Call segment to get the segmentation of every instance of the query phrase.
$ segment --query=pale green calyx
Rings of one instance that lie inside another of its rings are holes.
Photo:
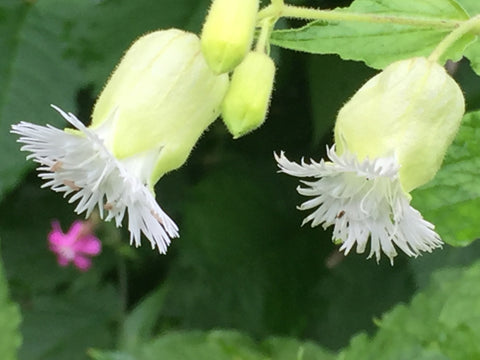
[[[93,112],[91,128],[100,130],[104,135],[106,143],[117,158],[122,159],[144,155],[148,158],[148,181],[150,188],[165,173],[182,165],[186,160],[195,143],[206,128],[216,119],[220,112],[220,106],[228,86],[228,75],[215,75],[207,65],[200,51],[200,41],[196,35],[175,29],[152,32],[140,38],[129,49],[114,72],[98,99]],[[110,120],[108,124],[103,124],[106,120]]]
[[[242,61],[252,44],[256,19],[259,6],[259,0],[214,0],[212,4],[202,30],[201,41],[202,50],[208,64],[215,73],[219,74],[232,71]]]
[[[231,83],[222,105],[222,117],[228,129],[235,139],[257,128],[264,122],[267,112],[273,86],[275,71],[275,66],[272,60],[268,55],[258,52],[250,52],[245,58],[243,62],[237,67],[233,73]]]
[[[446,151],[457,131],[464,113],[464,97],[458,85],[440,65],[425,58],[414,58],[393,63],[380,73],[364,84],[339,112],[335,127],[335,140],[337,153],[341,154],[345,151],[356,155],[359,161],[394,156],[400,165],[399,174],[400,182],[404,191],[408,192],[432,179],[440,167]]]

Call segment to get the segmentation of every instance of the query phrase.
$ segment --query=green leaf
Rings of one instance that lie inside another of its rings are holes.
[[[425,288],[429,283],[430,278],[433,272],[440,269],[448,267],[457,267],[470,265],[480,258],[480,242],[473,242],[467,247],[455,247],[448,245],[427,255],[416,258],[409,258],[409,265],[412,270],[412,274],[414,277],[417,288]]]
[[[453,0],[356,0],[349,8],[334,10],[339,14],[373,14],[380,17],[386,15],[403,19],[408,18],[418,18],[437,22],[437,24],[408,25],[389,23],[381,23],[350,21],[315,21],[299,29],[281,30],[273,32],[271,39],[271,43],[285,48],[317,54],[337,54],[346,60],[354,60],[363,61],[368,65],[374,68],[380,69],[397,60],[418,56],[427,56],[452,29],[439,24],[444,21],[456,20],[460,21],[468,19],[466,12]],[[443,59],[459,60],[463,54],[465,47],[474,40],[474,36],[466,35],[448,50]]]
[[[433,180],[412,193],[413,198],[412,205],[420,211],[425,219],[435,224],[437,231],[445,242],[457,246],[465,246],[480,237],[480,229],[478,225],[478,220],[480,216],[480,184],[478,180],[480,176],[480,112],[473,112],[465,115],[460,129],[454,142],[448,150],[442,167]]]
[[[93,359],[98,360],[121,360],[125,359],[148,360],[158,360],[160,355],[161,359],[176,360],[229,360],[233,359],[250,360],[268,360],[255,347],[255,343],[247,336],[235,331],[218,330],[205,333],[199,331],[183,332],[174,332],[163,335],[150,342],[145,344],[139,349],[133,353],[111,352],[104,353],[99,351],[91,352]]]
[[[155,360],[159,359],[178,360],[333,360],[335,356],[311,342],[303,342],[290,338],[268,338],[259,345],[245,334],[232,330],[215,330],[207,332],[193,331],[173,332],[162,335],[150,342],[145,344],[135,352],[106,352],[98,350],[90,351],[91,357],[96,360]]]
[[[475,71],[477,75],[480,75],[480,41],[476,41],[468,46],[464,53],[465,57],[469,59],[471,67]],[[458,3],[467,11],[470,16],[474,16],[480,13],[480,2],[477,0],[457,0]]]
[[[480,2],[476,0],[456,0],[456,2],[462,6],[470,16],[473,16],[480,13]]]
[[[362,333],[353,338],[349,347],[342,351],[337,360],[362,359],[417,359],[421,360],[432,359],[475,359],[480,357],[480,344],[477,340],[480,336],[480,308],[478,300],[480,296],[480,262],[468,268],[443,270],[435,273],[432,282],[428,288],[414,297],[409,305],[398,305],[391,311],[385,314],[382,319],[377,321],[379,329],[372,339]]]
[[[21,318],[19,310],[16,304],[12,303],[9,298],[7,283],[4,274],[3,265],[0,260],[0,338],[0,352],[2,360],[17,360],[17,351],[22,341],[19,329]]]
[[[255,343],[247,336],[236,331],[218,330],[207,333],[197,332],[181,333],[172,333],[161,337],[145,347],[141,353],[142,359],[156,359],[160,353],[167,359],[176,360],[228,360],[232,359],[253,360],[267,360],[255,347]]]
[[[11,125],[23,121],[27,121],[44,124],[58,125],[62,123],[61,117],[49,107],[52,103],[69,110],[73,110],[74,94],[81,81],[80,73],[76,65],[65,55],[64,30],[69,20],[75,16],[78,1],[41,0],[29,5],[23,1],[3,1],[0,7],[0,31],[2,35],[0,41],[0,77],[2,86],[0,88],[0,141],[2,148],[0,155],[0,198],[18,182],[19,178],[32,164],[25,161],[25,154],[20,152],[15,136],[9,133]]]
[[[304,342],[293,338],[281,337],[271,337],[262,342],[261,346],[268,355],[269,353],[269,359],[274,360],[331,360],[336,359],[334,355],[313,342],[308,341]]]
[[[64,293],[54,293],[36,296],[23,308],[24,320],[21,331],[24,335],[24,346],[19,350],[19,360],[85,360],[88,348],[93,347],[113,347],[113,338],[112,325],[119,313],[118,295],[111,286],[98,287],[84,286],[76,290],[71,289]]]
[[[464,54],[469,60],[472,68],[478,76],[479,74],[480,76],[480,41],[476,41],[476,42],[470,45],[466,50]]]
[[[119,349],[127,351],[132,351],[138,348],[142,344],[148,341],[152,337],[154,326],[158,319],[158,316],[162,309],[166,290],[164,287],[160,287],[150,294],[144,299],[133,309],[125,320],[123,326],[123,330],[121,335]]]
[[[89,349],[88,354],[92,359],[97,360],[142,360],[132,355],[121,352],[116,352],[104,351],[96,349]]]

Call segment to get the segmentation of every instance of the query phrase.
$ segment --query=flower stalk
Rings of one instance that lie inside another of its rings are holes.
[[[383,15],[368,13],[356,13],[334,10],[325,10],[281,4],[273,3],[259,11],[258,18],[259,22],[268,17],[283,17],[306,20],[318,20],[344,22],[364,22],[369,23],[392,24],[407,25],[433,28],[454,29],[461,25],[464,21],[448,19],[432,19],[419,17],[403,16]]]
[[[444,53],[450,48],[459,40],[464,36],[470,33],[476,35],[480,32],[480,15],[478,15],[464,22],[460,25],[453,31],[446,36],[437,46],[428,58],[429,60],[437,63]]]

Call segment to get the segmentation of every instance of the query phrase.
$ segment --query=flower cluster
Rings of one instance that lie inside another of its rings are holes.
[[[76,202],[75,212],[89,215],[97,209],[101,218],[121,226],[126,214],[131,244],[140,245],[142,233],[161,254],[166,252],[171,239],[179,236],[177,225],[155,201],[154,186],[163,175],[183,165],[200,136],[219,115],[235,139],[259,127],[267,115],[275,74],[275,65],[269,55],[269,37],[275,22],[264,18],[257,24],[260,0],[214,0],[204,25],[201,37],[176,29],[156,31],[139,38],[126,53],[97,100],[90,125],[86,126],[73,115],[53,106],[74,129],[61,129],[24,122],[12,126],[12,133],[19,135],[22,150],[31,153],[26,157],[38,163],[39,176],[45,181],[44,185]],[[335,127],[335,144],[327,149],[327,160],[296,163],[289,161],[283,151],[275,157],[281,172],[309,180],[302,180],[297,192],[310,198],[298,208],[312,211],[303,221],[314,226],[333,227],[333,239],[347,255],[353,248],[362,254],[370,243],[369,256],[379,260],[383,252],[392,262],[399,248],[409,256],[417,256],[443,245],[433,225],[410,205],[411,191],[431,180],[440,167],[447,148],[453,140],[464,112],[464,97],[458,85],[435,60],[419,57],[393,63],[367,82],[340,110]],[[55,249],[62,264],[76,259],[86,267],[86,260],[59,247],[60,229],[54,224]],[[253,39],[257,25],[259,37]]]
[[[267,114],[275,75],[275,65],[265,48],[267,44],[263,43],[264,37],[260,35],[254,51],[251,49],[254,37],[255,23],[259,6],[259,0],[214,0],[204,24],[201,37],[202,51],[210,68],[217,74],[233,72],[230,85],[222,105],[222,118],[227,128],[235,139],[240,137],[256,129],[262,125]],[[267,33],[271,30],[269,24],[264,28],[262,28],[261,33]]]

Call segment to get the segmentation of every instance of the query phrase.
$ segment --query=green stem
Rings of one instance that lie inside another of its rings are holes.
[[[463,23],[450,33],[441,41],[428,58],[429,60],[434,62],[438,62],[441,56],[456,42],[462,37],[467,34],[470,33],[476,34],[480,33],[480,14]]]
[[[127,316],[128,291],[127,272],[126,263],[125,259],[121,254],[117,254],[117,266],[118,288],[120,304],[120,327],[119,325],[120,334],[124,332],[125,321]]]
[[[278,6],[274,6],[272,0],[272,4],[262,9],[258,14],[259,21],[272,16],[294,18],[308,20],[342,21],[351,22],[383,23],[398,24],[434,28],[454,29],[460,25],[465,21],[446,19],[434,19],[415,17],[407,17],[388,15],[384,15],[365,13],[353,13],[335,10],[323,10],[311,8],[307,8],[288,5]]]
[[[271,32],[276,21],[276,18],[267,18],[262,21],[260,33],[256,43],[255,50],[257,52],[266,53],[270,52],[268,50],[268,45],[270,37]]]

